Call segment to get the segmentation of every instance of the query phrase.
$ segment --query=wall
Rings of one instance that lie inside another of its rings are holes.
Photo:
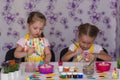
[[[86,22],[94,24],[101,30],[95,42],[101,45],[108,50],[109,54],[113,57],[113,60],[116,59],[116,52],[115,54],[116,46],[116,24],[117,26],[116,18],[117,12],[116,14],[117,5],[116,7],[117,0],[71,0],[18,0],[1,0],[0,3],[1,7],[0,8],[0,52],[0,62],[2,62],[7,51],[12,48],[16,46],[16,42],[19,38],[24,36],[27,31],[26,24],[26,20],[29,12],[36,10],[41,12],[46,16],[47,20],[47,24],[44,33],[45,31],[45,36],[48,38],[52,48],[54,51],[56,56],[56,60],[58,61],[60,52],[64,47],[68,46],[72,43],[71,40],[77,40],[77,26],[82,23],[86,23]]]

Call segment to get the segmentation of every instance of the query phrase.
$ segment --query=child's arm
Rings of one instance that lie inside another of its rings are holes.
[[[69,50],[68,50],[67,54],[66,52],[64,56],[62,56],[61,61],[66,62],[70,60],[71,58],[75,56],[74,52],[73,52]]]
[[[45,51],[45,58],[44,62],[47,63],[49,63],[51,59],[51,52],[49,47],[45,47],[44,51],[45,49],[44,53]]]
[[[83,50],[81,48],[77,48],[73,53],[71,50],[68,50],[67,54],[66,52],[65,54],[61,59],[61,61],[65,61],[65,62],[70,60],[70,59],[78,54],[82,54]]]
[[[27,55],[27,53],[23,51],[25,50],[19,45],[17,45],[17,47],[15,51],[14,56],[17,58],[21,58]]]
[[[27,47],[27,50],[29,51],[25,52],[23,47],[18,44],[16,49],[14,55],[16,58],[21,58],[27,56],[27,55],[32,53],[35,52],[35,48],[29,47]]]
[[[110,55],[107,54],[109,53],[107,53],[102,50],[102,51],[99,52],[101,53],[93,53],[94,57],[101,59],[105,61],[111,61],[112,59]]]

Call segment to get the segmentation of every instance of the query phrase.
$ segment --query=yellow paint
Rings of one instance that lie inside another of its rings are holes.
[[[57,75],[54,73],[50,73],[52,74],[46,74],[46,77],[52,77]]]

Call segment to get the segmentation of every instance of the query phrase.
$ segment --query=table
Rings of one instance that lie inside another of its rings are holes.
[[[31,75],[33,75],[33,73],[31,73],[25,72],[25,69],[24,65],[25,67],[25,63],[21,63],[20,69],[21,71],[21,75],[19,79],[17,80],[27,80],[25,79]],[[82,72],[82,67],[83,63],[79,62],[81,63],[77,62],[63,62],[63,66],[67,66],[72,67],[70,66],[75,66],[79,68],[80,72]],[[103,80],[112,80],[112,73],[115,66],[116,68],[116,62],[111,62],[110,61],[111,65],[110,71],[106,72],[107,74],[106,79]],[[51,62],[50,64],[54,65],[54,73],[57,75],[51,78],[54,78],[54,80],[59,80],[59,76],[58,67],[58,62]],[[93,76],[95,78],[97,79],[95,80],[102,80],[96,72],[96,70]],[[46,80],[46,75],[44,74],[40,74],[40,78],[43,80]],[[84,75],[83,74],[83,79],[74,79],[77,80],[90,80]],[[68,79],[70,80],[74,80],[73,77],[72,79]],[[120,76],[119,79],[117,80],[120,80]],[[120,73],[120,70],[118,70],[119,71]],[[95,69],[96,69],[96,68],[95,67]]]
[[[21,75],[20,80],[27,80],[25,79],[34,73],[30,73],[24,72],[25,70],[25,66],[24,68],[25,64],[26,63],[21,63],[21,65],[20,69],[22,74]],[[72,67],[70,66],[75,66],[79,68],[80,72],[82,72],[82,64],[84,63],[74,62],[63,62],[63,66],[67,66]],[[115,66],[116,68],[116,62],[110,62],[112,63],[111,66],[110,71],[106,72],[107,73],[106,80],[112,80],[112,73]],[[59,76],[58,67],[58,62],[51,62],[50,64],[54,65],[54,73],[57,75],[53,77],[55,80],[59,80]],[[96,70],[93,76],[95,78],[98,80],[102,80],[101,79],[96,72]],[[47,79],[46,78],[44,74],[40,74],[41,76],[39,77],[43,80]],[[84,75],[83,74],[83,79],[79,79],[82,80],[88,80],[86,76]],[[70,79],[68,80],[72,80],[74,79]],[[95,69],[96,69],[96,68],[95,67]],[[120,73],[120,70],[119,71]],[[77,79],[76,78],[76,80],[77,80]],[[118,80],[119,80],[119,79],[118,78]]]

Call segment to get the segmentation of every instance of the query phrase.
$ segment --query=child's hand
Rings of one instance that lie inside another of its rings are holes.
[[[89,54],[89,59],[91,60],[95,58],[96,58],[93,54]]]
[[[28,54],[35,53],[35,48],[33,47],[28,47]]]
[[[44,60],[44,63],[47,64],[50,62],[48,60]]]
[[[88,62],[92,60],[93,58],[94,60],[94,55],[90,53],[83,53],[85,54],[84,57],[85,61]]]
[[[94,53],[92,53],[93,57],[96,58],[98,57],[98,54]]]
[[[83,52],[83,51],[80,47],[75,50],[75,55],[80,54],[84,53]]]

